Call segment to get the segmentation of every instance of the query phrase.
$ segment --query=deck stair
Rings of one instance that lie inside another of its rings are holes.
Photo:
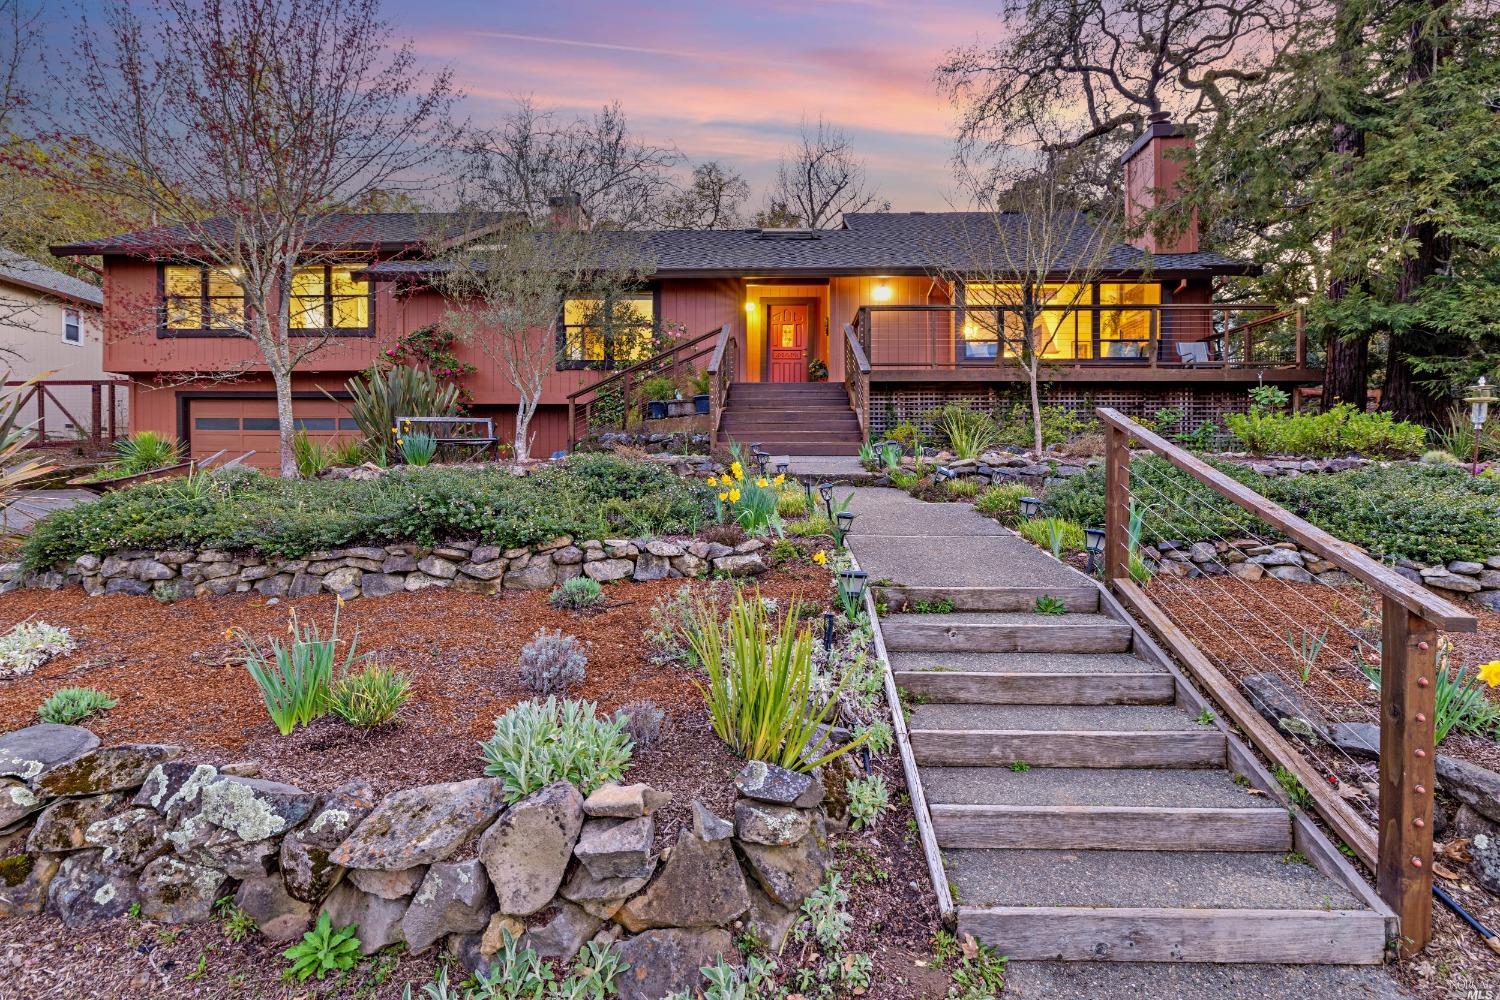
[[[881,620],[896,684],[908,695],[907,724],[934,830],[957,907],[958,928],[1019,961],[1052,959],[1148,962],[1260,962],[1366,964],[1382,961],[1385,921],[1341,884],[1295,855],[1292,818],[1269,794],[1255,794],[1228,769],[1228,736],[1210,719],[1200,720],[1180,705],[1174,675],[1134,653],[1132,630],[1081,592],[1069,598],[1070,611],[1056,616],[1012,609],[1035,604],[1038,587],[892,588],[898,606],[943,595],[957,609],[951,613],[896,613]]]
[[[720,426],[721,435],[746,447],[755,442],[773,454],[798,455],[857,455],[863,440],[856,415],[850,406],[844,386],[838,383],[735,383],[730,390]]]

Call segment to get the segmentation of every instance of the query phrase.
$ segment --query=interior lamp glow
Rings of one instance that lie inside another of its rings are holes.
[[[882,282],[875,285],[872,292],[872,297],[875,302],[880,303],[889,302],[892,298],[893,292],[889,284]]]

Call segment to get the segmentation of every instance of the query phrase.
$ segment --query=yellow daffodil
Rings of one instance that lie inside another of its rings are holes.
[[[731,503],[737,503],[741,497],[740,489],[730,489],[728,496]]]
[[[225,629],[224,633],[224,637],[227,641],[234,637],[236,631],[234,627],[230,627]]]
[[[736,461],[731,464],[731,472],[735,480],[740,481],[744,480],[744,475],[743,468],[740,462]]]
[[[823,550],[819,550],[814,552],[811,558],[818,565],[822,566],[827,564],[827,555]]]
[[[396,438],[396,444],[403,447],[405,442],[403,438]]]
[[[763,477],[756,480],[756,487],[763,489],[768,486],[768,481]]]
[[[1500,660],[1493,660],[1480,667],[1478,675],[1480,679],[1491,687],[1500,686]]]
[[[399,428],[393,424],[391,430],[393,434],[399,434]]]
[[[718,485],[717,480],[715,476],[710,475],[706,481],[708,486],[713,487]]]
[[[718,495],[718,499],[721,501],[725,501],[729,499],[729,492],[720,492]]]
[[[781,486],[785,480],[785,474],[778,474],[773,481],[774,485]]]

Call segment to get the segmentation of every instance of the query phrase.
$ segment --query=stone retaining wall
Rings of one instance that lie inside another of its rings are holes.
[[[401,942],[414,954],[441,945],[471,971],[487,966],[508,932],[544,958],[570,961],[590,939],[614,947],[628,967],[615,983],[623,1000],[655,1000],[671,992],[703,985],[698,970],[722,957],[739,964],[732,937],[747,931],[778,952],[804,900],[825,877],[829,824],[822,780],[752,761],[735,780],[737,796],[732,817],[719,817],[695,800],[692,821],[660,855],[654,851],[655,814],[671,797],[644,785],[605,785],[587,796],[561,781],[506,806],[503,779],[482,778],[404,789],[381,796],[360,779],[322,795],[255,777],[254,765],[218,767],[184,762],[177,747],[148,745],[99,746],[98,737],[78,726],[40,725],[0,736],[0,917],[49,912],[75,928],[135,912],[152,921],[191,924],[211,920],[215,901],[230,894],[267,938],[294,941],[325,911],[336,928],[354,923],[364,955]]]
[[[348,599],[379,596],[431,587],[451,587],[485,594],[502,590],[547,589],[575,577],[586,576],[602,583],[626,579],[641,581],[698,576],[713,572],[742,576],[764,572],[763,542],[752,538],[734,547],[698,539],[612,539],[579,541],[564,536],[537,546],[504,550],[496,546],[457,541],[431,547],[403,544],[352,546],[291,559],[215,550],[128,550],[106,557],[86,555],[46,572],[26,574],[19,563],[0,565],[0,579],[6,587],[37,586],[55,589],[78,584],[91,596],[110,594],[156,595],[165,599],[253,592],[269,597],[301,597],[327,591]]]

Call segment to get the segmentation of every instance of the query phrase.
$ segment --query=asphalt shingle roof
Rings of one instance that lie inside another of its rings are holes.
[[[103,296],[100,288],[83,280],[50,268],[28,257],[5,248],[0,248],[0,283],[10,282],[39,291],[97,307],[102,306]]]
[[[316,247],[347,246],[353,249],[371,247],[389,250],[448,240],[463,235],[465,231],[502,221],[504,216],[498,213],[476,216],[453,213],[408,212],[400,213],[332,214],[316,220],[308,235],[308,242]],[[133,254],[156,255],[193,242],[193,233],[184,226],[162,226],[100,239],[52,247],[53,253],[59,256],[107,254]],[[233,235],[228,221],[214,219],[204,223],[205,230],[221,240]]]

